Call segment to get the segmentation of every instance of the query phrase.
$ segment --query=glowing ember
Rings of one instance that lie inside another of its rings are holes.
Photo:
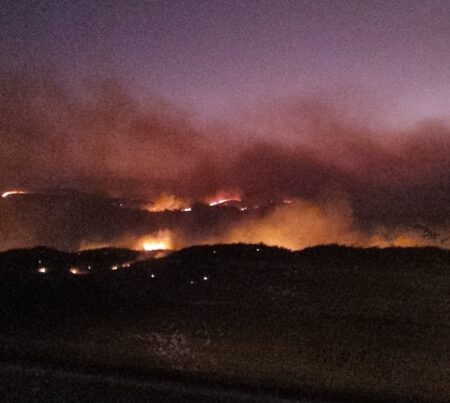
[[[6,198],[10,196],[17,195],[19,195],[28,194],[29,192],[22,190],[10,190],[12,191],[7,191],[3,193],[2,194],[2,198]]]
[[[79,267],[71,267],[69,270],[69,272],[73,275],[79,276],[80,275],[86,275],[90,273],[88,271],[83,269]]]
[[[47,273],[47,268],[43,267],[41,267],[37,269],[38,272],[43,274]]]

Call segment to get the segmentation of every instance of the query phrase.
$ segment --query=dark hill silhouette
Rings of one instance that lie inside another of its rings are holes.
[[[25,250],[14,250],[0,254],[0,341],[0,357],[56,361],[65,364],[107,365],[136,369],[185,367],[197,373],[213,371],[221,376],[247,379],[249,372],[282,386],[339,389],[350,397],[353,392],[374,396],[400,396],[405,401],[444,401],[448,390],[448,353],[450,334],[449,325],[450,251],[434,248],[412,248],[362,249],[330,245],[294,251],[260,245],[233,244],[190,247],[159,259],[149,259],[135,251],[120,249],[105,249],[68,253],[41,247]],[[73,275],[67,269],[73,264],[92,268],[84,275]],[[55,265],[54,271],[38,273],[36,260]]]
[[[155,259],[136,251],[110,248],[69,253],[43,247],[8,251],[0,254],[0,278],[4,296],[9,295],[20,301],[39,300],[39,296],[46,293],[46,288],[57,289],[62,303],[76,303],[78,299],[99,301],[107,307],[116,303],[145,304],[148,299],[178,302],[189,301],[244,303],[298,303],[310,305],[313,300],[320,306],[327,300],[338,306],[350,308],[354,301],[375,298],[378,304],[382,304],[382,299],[397,298],[396,290],[408,289],[408,298],[415,288],[420,298],[421,293],[432,299],[437,278],[447,282],[450,275],[450,251],[436,248],[371,248],[365,249],[328,245],[292,252],[286,249],[262,245],[233,244],[229,245],[194,246],[174,252],[163,258]]]

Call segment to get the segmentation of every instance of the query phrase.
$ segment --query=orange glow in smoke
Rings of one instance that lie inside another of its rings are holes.
[[[448,240],[443,242],[426,238],[413,229],[400,229],[396,230],[382,227],[366,232],[362,231],[355,222],[351,206],[344,200],[332,203],[315,203],[295,199],[284,201],[270,210],[265,214],[252,214],[251,210],[238,221],[230,223],[227,230],[214,235],[204,234],[197,234],[193,240],[192,235],[180,229],[172,230],[167,229],[154,232],[141,236],[127,236],[106,244],[83,243],[79,249],[90,249],[98,247],[124,247],[137,250],[160,253],[164,253],[193,245],[225,243],[263,243],[267,245],[283,247],[293,250],[297,250],[324,244],[334,243],[343,245],[363,247],[416,246],[428,246],[437,245],[443,247],[450,247]],[[219,205],[230,200],[239,200],[235,197],[229,198],[224,197],[208,203],[212,205]],[[444,230],[443,239],[450,239],[446,233]]]
[[[170,211],[180,210],[185,211],[189,211],[190,207],[188,202],[184,200],[173,195],[165,194],[167,193],[162,193],[155,199],[151,202],[142,206],[142,208],[148,211],[153,212],[160,212],[169,210]]]

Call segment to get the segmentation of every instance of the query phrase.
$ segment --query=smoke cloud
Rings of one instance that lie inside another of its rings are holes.
[[[241,116],[234,122],[203,122],[193,114],[155,96],[144,100],[133,95],[124,82],[117,80],[92,80],[84,87],[69,88],[51,74],[1,73],[0,78],[0,189],[22,188],[33,190],[70,188],[83,192],[125,199],[143,200],[148,206],[168,203],[177,208],[207,200],[220,193],[237,194],[250,205],[293,199],[294,203],[276,208],[258,216],[221,220],[213,234],[199,234],[195,223],[171,219],[169,223],[155,223],[153,219],[125,219],[93,209],[89,214],[49,206],[34,212],[0,201],[0,249],[46,242],[60,244],[60,238],[70,239],[65,245],[71,246],[94,239],[111,243],[122,238],[137,239],[144,233],[168,228],[177,233],[174,246],[192,243],[186,237],[197,242],[222,241],[265,242],[295,248],[330,242],[365,245],[393,243],[424,242],[446,245],[450,224],[450,126],[447,121],[412,122],[410,129],[389,129],[366,113],[361,117],[347,105],[336,105],[324,95],[315,98],[283,100],[260,108],[259,112]],[[69,224],[76,215],[77,228],[89,228],[75,234]]]

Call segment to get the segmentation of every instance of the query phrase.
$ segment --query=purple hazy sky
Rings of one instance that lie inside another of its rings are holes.
[[[0,70],[15,70],[54,69],[72,83],[87,77],[113,75],[124,79],[140,93],[156,92],[176,103],[192,108],[204,117],[221,117],[269,97],[300,96],[316,92],[348,88],[366,91],[394,109],[389,118],[396,124],[426,117],[450,117],[450,0],[344,1],[334,0],[224,1],[96,1],[84,0],[36,1],[5,0],[0,11]]]

